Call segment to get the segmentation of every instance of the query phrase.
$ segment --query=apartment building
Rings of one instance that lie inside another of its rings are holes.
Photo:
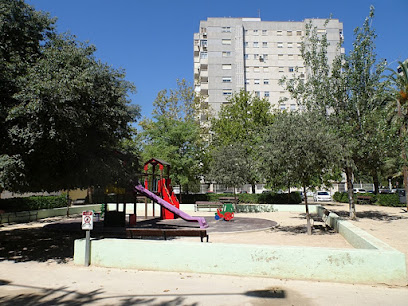
[[[343,38],[343,25],[338,19],[332,19],[325,25],[326,19],[307,19],[298,22],[292,21],[283,22],[273,21],[263,21],[259,18],[210,18],[200,22],[199,32],[194,34],[194,79],[195,91],[200,94],[203,99],[202,108],[209,107],[215,117],[223,104],[228,103],[228,97],[242,88],[270,101],[272,107],[283,109],[294,110],[298,107],[295,101],[289,100],[280,104],[280,98],[289,96],[278,82],[283,75],[292,76],[295,72],[302,77],[306,77],[306,71],[300,53],[300,48],[305,32],[305,26],[310,22],[317,27],[319,33],[326,34],[329,42],[328,57],[330,61],[339,53],[338,44]]]

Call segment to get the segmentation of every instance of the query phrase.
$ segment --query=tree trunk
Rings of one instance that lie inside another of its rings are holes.
[[[308,207],[307,196],[306,196],[305,197],[305,207],[306,211],[307,227],[307,234],[310,235],[312,234],[311,224],[310,220],[310,216]],[[305,195],[306,195],[306,190],[306,185],[303,186],[303,191]]]
[[[374,171],[372,175],[374,186],[374,193],[377,194],[379,193],[379,180],[377,171]]]
[[[69,208],[71,204],[71,200],[69,195],[70,189],[68,189],[67,192],[67,209],[66,216],[69,217]]]
[[[257,193],[256,192],[255,190],[256,184],[255,183],[251,183],[252,193],[253,194]]]
[[[408,168],[406,164],[404,164],[403,169],[403,176],[405,191],[406,205],[407,211],[408,213]],[[406,154],[404,153],[405,158],[404,162],[406,163]]]
[[[353,172],[351,167],[346,167],[345,169],[347,182],[347,186],[349,202],[349,218],[351,219],[355,219],[356,217],[355,205],[354,201],[353,192],[353,184],[352,182]]]

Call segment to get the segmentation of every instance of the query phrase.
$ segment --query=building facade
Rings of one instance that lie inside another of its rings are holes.
[[[338,46],[343,38],[343,24],[336,19],[330,19],[326,25],[326,19],[308,19],[298,22],[290,21],[286,22],[268,21],[263,21],[259,18],[210,18],[200,22],[199,32],[194,34],[194,80],[195,90],[203,98],[202,107],[210,109],[210,113],[216,116],[223,104],[228,103],[228,98],[235,92],[244,89],[270,101],[272,107],[291,110],[297,109],[297,103],[290,99],[281,104],[281,98],[289,98],[289,94],[279,84],[279,80],[284,76],[291,76],[296,73],[305,78],[306,71],[300,52],[301,45],[305,33],[306,25],[310,22],[317,27],[317,33],[326,34],[330,45],[328,49],[328,57],[331,61],[339,52]],[[205,115],[201,121],[207,120]]]

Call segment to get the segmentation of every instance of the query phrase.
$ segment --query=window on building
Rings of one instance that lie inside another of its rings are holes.
[[[208,53],[206,52],[201,52],[200,54],[200,58],[203,59],[207,59],[208,57]]]
[[[265,85],[269,85],[269,79],[264,79],[263,84]]]
[[[255,95],[258,97],[260,97],[260,91],[255,91]]]
[[[232,65],[230,64],[222,64],[222,69],[225,70],[231,70],[232,69]]]
[[[230,57],[231,56],[231,52],[229,51],[223,51],[222,54],[223,57]]]
[[[265,91],[264,94],[265,97],[269,97],[270,95],[269,91]]]
[[[253,30],[253,34],[256,35],[258,35],[258,30]]]
[[[267,30],[262,30],[262,35],[267,35]]]
[[[232,94],[232,90],[230,89],[223,89],[223,95],[226,96],[231,96]]]
[[[222,80],[223,83],[231,83],[232,82],[232,78],[230,77],[223,77]]]
[[[245,79],[245,84],[247,85],[251,84],[250,83],[249,79]]]
[[[262,47],[264,48],[268,47],[268,43],[266,42],[262,42]]]
[[[264,74],[265,73],[269,72],[269,67],[265,66],[266,67],[263,67]]]
[[[231,39],[222,39],[222,44],[225,45],[231,45]]]
[[[288,48],[293,48],[293,43],[292,42],[288,42],[287,45]]]
[[[290,109],[291,111],[295,111],[296,109],[296,104],[290,104]]]
[[[317,33],[320,34],[325,34],[326,33],[326,29],[317,29]]]
[[[249,55],[248,54],[244,54],[244,58],[247,59],[249,58]]]
[[[296,32],[297,37],[298,36],[302,36],[302,32],[303,31],[299,30],[297,31]]]
[[[260,67],[254,67],[254,72],[260,72]]]
[[[280,110],[286,110],[286,105],[284,104],[280,104]]]
[[[278,54],[278,60],[283,60],[283,54]]]
[[[282,36],[283,35],[283,31],[277,31],[277,36]]]
[[[280,73],[283,72],[284,72],[284,67],[279,67],[278,70]]]
[[[268,54],[263,54],[262,56],[264,60],[267,60],[268,58]]]
[[[277,45],[278,48],[283,48],[283,42],[278,42]]]
[[[289,67],[288,70],[290,72],[294,72],[294,67]]]
[[[292,31],[287,31],[287,36],[292,36]]]
[[[260,84],[260,80],[258,79],[254,79],[254,85],[259,85]]]
[[[201,46],[203,47],[207,47],[207,40],[201,40]]]
[[[248,47],[249,46],[248,42],[244,42],[244,47]]]
[[[259,59],[259,54],[254,54],[253,60],[254,58],[255,60]]]
[[[289,60],[294,60],[294,55],[293,54],[289,54],[288,57]]]
[[[230,33],[231,31],[231,27],[222,27],[222,32],[226,33]]]
[[[253,42],[253,46],[254,48],[258,48],[259,46],[259,42]]]
[[[298,48],[301,48],[302,44],[301,42],[298,42],[297,45]]]
[[[248,30],[246,28],[244,31],[245,34],[248,34]]]

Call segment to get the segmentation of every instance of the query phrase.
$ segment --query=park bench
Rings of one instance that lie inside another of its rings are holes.
[[[167,240],[168,237],[200,237],[202,243],[205,237],[208,243],[209,237],[205,229],[167,229],[155,228],[151,229],[141,228],[126,228],[126,235],[128,238],[143,237],[163,237],[164,240]]]
[[[357,196],[357,203],[360,204],[371,204],[372,201],[372,197],[370,196]]]
[[[238,204],[239,200],[237,197],[237,199],[234,197],[219,197],[219,201],[222,203],[229,203]]]
[[[201,208],[206,208],[210,210],[212,209],[210,208],[215,208],[217,209],[221,207],[222,207],[223,203],[221,202],[202,201],[196,201],[195,204],[195,211],[197,211]]]

